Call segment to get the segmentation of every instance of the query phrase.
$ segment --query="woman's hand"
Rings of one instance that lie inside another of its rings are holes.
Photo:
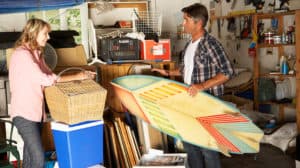
[[[77,74],[79,80],[91,79],[95,79],[96,75],[96,73],[91,71],[84,71]]]
[[[82,72],[66,75],[61,76],[55,81],[58,82],[66,82],[76,80],[94,79],[95,79],[96,75],[96,73],[91,71],[82,71]]]

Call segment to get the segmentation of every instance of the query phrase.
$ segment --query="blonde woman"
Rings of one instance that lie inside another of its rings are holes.
[[[16,127],[24,142],[23,161],[22,168],[42,168],[44,165],[44,151],[43,151],[40,133],[42,123],[46,118],[44,107],[44,87],[52,85],[57,82],[72,80],[78,80],[90,78],[94,78],[94,73],[89,71],[71,75],[65,76],[58,78],[50,69],[46,64],[43,55],[43,50],[49,37],[49,33],[51,30],[50,25],[45,21],[38,19],[31,19],[27,21],[20,37],[16,43],[14,52],[12,54],[9,67],[9,77],[11,93],[11,106],[10,115]]]

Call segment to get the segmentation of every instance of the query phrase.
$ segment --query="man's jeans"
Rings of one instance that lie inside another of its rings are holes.
[[[44,164],[44,153],[42,145],[40,132],[41,128],[41,123],[39,122],[33,122],[23,118],[24,117],[14,117],[13,120],[14,125],[17,127],[18,131],[22,138],[24,142],[23,155],[23,163],[22,168],[43,168]]]
[[[187,154],[187,160],[188,168],[221,168],[219,156],[219,153],[215,151],[206,149],[184,142],[183,141],[184,149]]]

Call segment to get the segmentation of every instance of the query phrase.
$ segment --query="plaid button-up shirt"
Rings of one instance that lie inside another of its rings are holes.
[[[200,41],[196,50],[193,61],[194,61],[194,66],[191,80],[191,84],[198,84],[206,81],[212,78],[218,74],[221,73],[230,78],[234,73],[234,71],[228,58],[220,42],[219,42],[212,36],[207,32],[205,32],[203,37]],[[215,96],[221,96],[224,92],[224,86],[225,85],[221,84],[208,89],[206,91],[211,94]],[[188,45],[188,43],[181,54],[180,69],[182,76],[184,75],[184,57],[186,49]]]

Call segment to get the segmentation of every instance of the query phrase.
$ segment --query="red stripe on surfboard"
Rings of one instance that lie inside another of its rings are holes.
[[[205,121],[212,123],[226,123],[243,122],[249,122],[249,120],[242,116],[241,115],[237,116],[232,115],[228,114],[219,114],[221,115],[216,115],[201,117],[197,117],[198,120]]]
[[[214,137],[218,144],[221,144],[227,147],[232,152],[240,152],[240,150],[232,143],[225,137],[216,129],[212,126],[212,123],[207,122],[199,121],[201,124],[208,132],[209,133]]]

